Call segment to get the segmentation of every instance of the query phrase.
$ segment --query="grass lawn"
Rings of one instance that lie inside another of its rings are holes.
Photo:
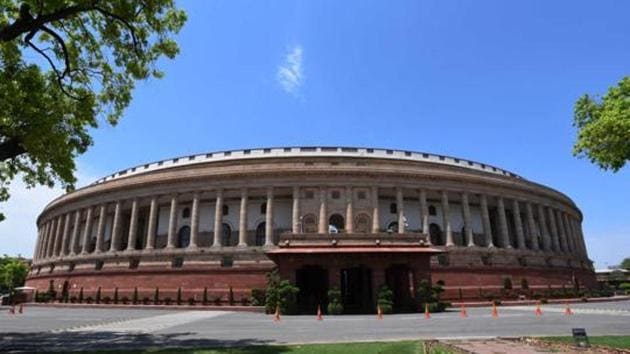
[[[591,345],[603,345],[615,348],[630,349],[630,336],[623,336],[595,336],[589,337],[589,341]],[[574,340],[573,337],[545,337],[540,339],[558,342],[574,344]]]
[[[421,341],[400,341],[396,342],[378,342],[356,343],[314,344],[303,345],[271,346],[258,346],[227,348],[187,349],[161,350],[157,349],[153,350],[139,351],[100,351],[95,353],[103,354],[107,353],[118,354],[153,353],[200,354],[269,354],[276,353],[299,354],[317,354],[321,353],[340,354],[422,354],[424,346]],[[451,352],[438,347],[430,351],[433,354],[449,354]]]

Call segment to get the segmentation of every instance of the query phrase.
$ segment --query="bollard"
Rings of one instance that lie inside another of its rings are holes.
[[[274,322],[278,322],[281,321],[280,313],[280,309],[278,304],[276,307],[276,310],[273,318]]]
[[[464,305],[462,303],[461,307],[460,316],[461,318],[465,318],[468,317],[467,311]]]
[[[322,306],[318,305],[317,310],[317,320],[319,321],[323,320],[323,316],[321,311],[321,307]]]

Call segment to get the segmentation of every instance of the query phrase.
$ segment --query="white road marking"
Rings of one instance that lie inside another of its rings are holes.
[[[626,310],[610,309],[602,309],[580,308],[571,308],[571,311],[575,314],[596,314],[601,315],[624,316],[630,316],[630,311]],[[510,306],[503,308],[504,310],[527,311],[534,312],[536,307],[528,306]],[[566,308],[554,307],[540,307],[544,315],[545,312],[558,313],[564,313],[566,310]]]
[[[129,333],[151,333],[201,320],[217,317],[229,313],[225,311],[184,311],[175,313],[142,318],[93,324],[56,330],[52,332],[106,332]]]

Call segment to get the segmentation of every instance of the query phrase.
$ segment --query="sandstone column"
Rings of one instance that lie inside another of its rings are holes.
[[[563,220],[565,227],[566,233],[567,235],[569,248],[571,253],[576,254],[577,254],[579,250],[578,249],[575,241],[576,239],[573,227],[572,226],[570,221],[570,217],[567,213],[563,213]]]
[[[302,232],[302,222],[300,219],[300,188],[294,185],[292,193],[293,198],[292,215],[292,230],[293,234],[298,234]]]
[[[532,250],[537,251],[539,250],[538,236],[534,219],[533,213],[532,206],[530,202],[526,202],[526,214],[528,229],[528,235],[532,249]]]
[[[187,249],[194,249],[198,248],[199,240],[199,210],[200,196],[199,192],[194,192],[193,197],[191,211],[190,242]]]
[[[503,199],[500,195],[497,199],[497,205],[499,220],[499,226],[500,236],[502,247],[507,249],[512,248],[509,238],[507,222],[504,203]]]
[[[405,226],[404,205],[404,200],[403,191],[401,187],[397,187],[396,190],[396,196],[398,216],[398,233],[400,234],[405,233]]]
[[[467,192],[463,192],[461,198],[462,196],[462,209],[464,224],[465,234],[461,236],[463,237],[463,243],[469,247],[475,246],[474,240],[474,236],[472,230],[472,226],[468,194]]]
[[[523,227],[520,211],[519,201],[517,199],[513,199],[513,214],[515,226],[517,242],[517,249],[526,249],[526,245],[525,243]]]
[[[560,248],[563,253],[568,253],[569,251],[566,234],[563,222],[562,221],[562,212],[559,210],[555,210],[555,215],[559,238],[560,244]]]
[[[146,250],[150,250],[154,249],[155,245],[155,239],[157,223],[158,201],[157,202],[158,197],[156,196],[151,197],[150,205],[149,218],[147,228],[147,241],[145,247]]]
[[[63,230],[61,245],[61,247],[59,251],[59,255],[62,257],[66,255],[67,253],[68,246],[70,234],[70,221],[71,217],[70,212],[69,212],[65,214]]]
[[[38,260],[40,255],[41,246],[43,238],[44,224],[40,224],[38,228],[38,236],[35,249],[33,256],[33,260]]]
[[[272,187],[267,188],[267,199],[265,221],[265,246],[273,246],[274,216],[273,217],[274,210],[274,191]],[[299,201],[298,203],[298,209],[299,207]]]
[[[43,250],[43,258],[48,258],[51,256],[52,252],[52,243],[54,242],[53,238],[54,228],[54,219],[52,219],[47,221],[47,230],[46,241],[45,246]]]
[[[71,239],[70,244],[70,249],[69,251],[71,256],[75,256],[77,252],[78,245],[79,239],[79,232],[81,217],[81,211],[80,209],[76,211],[75,210],[75,215],[74,222]]]
[[[538,203],[538,214],[540,230],[542,235],[543,247],[544,251],[552,251],[552,244],[551,237],[548,230],[546,218],[544,210],[544,206]]]
[[[93,216],[93,207],[91,206],[87,208],[86,216],[86,220],[84,229],[83,234],[83,243],[81,253],[83,255],[87,255],[89,252],[89,246],[91,239],[92,228]]]
[[[429,221],[428,208],[426,200],[426,189],[421,189],[419,193],[420,213],[421,233],[428,235],[429,233]],[[427,237],[428,243],[430,246],[431,242],[430,237]]]
[[[327,207],[327,191],[325,187],[320,187],[319,193],[320,201],[319,218],[319,222],[318,233],[323,234],[328,234],[329,230],[328,228]]]
[[[379,233],[380,231],[379,209],[378,194],[378,187],[374,186],[371,188],[372,206],[372,233]]]
[[[49,233],[49,240],[47,250],[47,257],[51,259],[54,255],[55,234],[56,234],[58,220],[55,218],[51,220],[51,225]]]
[[[175,194],[171,196],[171,199],[169,217],[169,221],[167,239],[167,249],[171,249],[176,247],[177,224],[178,208],[178,196]]]
[[[453,236],[452,233],[450,219],[450,212],[449,207],[448,196],[447,192],[443,190],[441,193],[441,198],[443,229],[446,236],[446,246],[454,246]]]
[[[115,204],[114,217],[112,225],[111,237],[110,242],[110,252],[114,252],[119,251],[120,239],[120,228],[121,211],[122,203],[119,199]]]
[[[352,187],[347,187],[346,190],[346,216],[345,229],[347,233],[353,233],[354,231],[354,225],[353,202],[353,191]]]
[[[247,220],[248,191],[244,187],[241,191],[240,215],[239,230],[239,238],[238,247],[247,247],[247,229],[248,225]]]
[[[214,238],[213,247],[222,247],[222,223],[223,201],[223,190],[217,190],[216,193],[215,213],[214,228]]]
[[[99,217],[97,227],[96,249],[96,253],[100,253],[104,252],[104,239],[105,221],[107,209],[107,204],[101,204],[99,213]]]
[[[486,194],[480,194],[480,205],[481,209],[482,223],[486,244],[488,248],[494,247],[492,234],[492,230],[489,215],[487,200]]]
[[[127,246],[126,250],[131,251],[135,250],[136,245],[137,241],[137,223],[138,215],[137,217],[138,211],[138,198],[133,198],[131,208],[130,223],[128,235]]]
[[[55,241],[53,245],[53,256],[57,258],[60,254],[60,250],[62,238],[62,226],[63,220],[61,214],[57,219],[56,229],[55,234]]]
[[[547,210],[548,212],[549,222],[551,230],[550,229],[553,250],[558,253],[561,251],[559,243],[557,225],[555,219],[554,210],[550,207],[548,207]]]

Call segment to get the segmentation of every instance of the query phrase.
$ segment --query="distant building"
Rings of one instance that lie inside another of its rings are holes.
[[[207,153],[154,162],[121,171],[53,200],[37,219],[39,233],[32,270],[26,284],[44,290],[52,286],[76,295],[81,289],[92,298],[99,287],[109,297],[117,287],[120,295],[129,297],[136,287],[143,297],[151,297],[158,286],[162,295],[173,299],[180,287],[185,297],[200,300],[204,292],[217,301],[226,301],[229,292],[238,299],[251,297],[251,289],[265,288],[266,274],[275,267],[300,288],[299,305],[310,312],[316,304],[325,302],[328,288],[340,288],[346,310],[357,312],[373,311],[377,288],[385,283],[394,291],[395,303],[403,303],[412,298],[419,279],[443,280],[446,284],[445,298],[478,298],[502,288],[506,277],[517,287],[525,278],[531,290],[569,286],[575,282],[591,287],[597,284],[581,231],[582,214],[573,201],[560,192],[487,164],[446,156],[398,150],[342,147],[281,147]]]
[[[615,285],[626,282],[630,282],[630,271],[624,269],[618,268],[613,269],[601,269],[595,270],[596,277],[597,281],[601,284]]]

